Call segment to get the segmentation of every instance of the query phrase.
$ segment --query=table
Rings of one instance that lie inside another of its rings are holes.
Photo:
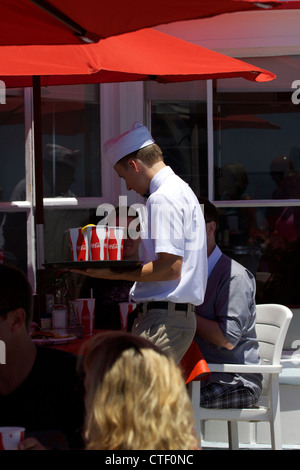
[[[183,358],[180,363],[180,365],[186,385],[193,380],[204,380],[210,376],[210,372],[206,362],[196,342],[192,341],[191,345]],[[51,347],[73,353],[73,354],[77,355],[83,352],[83,347],[92,337],[98,333],[103,333],[108,330],[94,330],[92,335],[77,339],[66,344],[55,345],[51,345]]]

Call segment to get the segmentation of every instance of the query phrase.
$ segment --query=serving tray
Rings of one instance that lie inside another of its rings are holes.
[[[96,268],[94,269],[102,268],[121,269],[125,269],[134,268],[142,264],[142,262],[138,260],[105,260],[101,261],[93,260],[88,261],[65,261],[46,263],[42,264],[46,268],[61,269],[81,269]]]

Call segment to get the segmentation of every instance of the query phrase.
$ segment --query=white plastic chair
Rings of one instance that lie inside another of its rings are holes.
[[[259,373],[263,374],[263,389],[262,396],[266,401],[267,405],[263,406],[259,403],[257,407],[253,408],[235,409],[212,409],[204,408],[199,406],[200,398],[200,382],[193,381],[188,384],[188,388],[194,409],[196,425],[196,430],[200,439],[200,420],[224,420],[228,421],[228,436],[229,448],[236,450],[239,448],[238,434],[238,421],[258,422],[263,421],[269,422],[271,434],[271,443],[273,451],[282,449],[280,414],[279,391],[279,377],[282,367],[280,363],[283,345],[288,328],[292,318],[292,313],[290,309],[282,305],[276,304],[263,304],[256,307],[257,314],[256,325],[256,330],[260,349],[261,365],[223,364],[207,364],[211,372],[246,373]]]

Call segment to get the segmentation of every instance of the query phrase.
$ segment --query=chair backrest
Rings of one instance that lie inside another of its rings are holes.
[[[276,365],[280,364],[282,350],[286,334],[293,315],[290,309],[284,305],[276,304],[261,304],[256,306],[256,331],[259,344],[261,360],[262,364],[272,364]]]

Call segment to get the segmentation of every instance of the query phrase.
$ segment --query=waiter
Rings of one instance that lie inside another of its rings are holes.
[[[133,190],[142,196],[149,195],[146,204],[147,219],[142,223],[141,240],[144,264],[132,270],[123,272],[106,269],[87,269],[83,273],[92,277],[127,280],[135,282],[130,292],[130,300],[137,303],[139,314],[132,329],[132,333],[145,337],[173,355],[178,364],[193,341],[196,328],[195,307],[203,302],[207,278],[207,256],[205,223],[201,208],[195,195],[188,185],[174,173],[172,169],[165,165],[161,149],[154,141],[147,128],[140,123],[135,123],[129,131],[106,143],[106,154],[119,177],[125,180],[127,190]]]

